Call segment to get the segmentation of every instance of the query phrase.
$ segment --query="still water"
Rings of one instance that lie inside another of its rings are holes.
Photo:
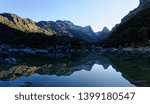
[[[95,53],[95,54],[91,53],[93,54],[81,54],[75,55],[71,57],[67,57],[58,59],[53,59],[44,57],[34,56],[24,56],[16,55],[12,56],[15,57],[17,61],[17,64],[13,65],[0,65],[0,86],[5,87],[10,86],[15,87],[19,86],[44,87],[125,87],[146,86],[150,86],[150,58],[147,56],[142,54],[120,53],[122,54],[115,53],[99,54]]]

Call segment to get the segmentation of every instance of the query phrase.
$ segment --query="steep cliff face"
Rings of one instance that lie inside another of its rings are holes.
[[[134,44],[143,44],[147,43],[150,39],[150,0],[140,0],[140,5],[135,10],[131,11],[128,15],[123,18],[121,23],[116,27],[115,28],[111,33],[109,37],[104,41],[104,46],[111,47],[128,46],[130,46]]]
[[[140,0],[140,6],[144,6],[150,3],[150,0]]]
[[[135,9],[131,11],[130,12],[128,15],[123,18],[121,23],[124,23],[125,22],[134,16],[139,12],[145,9],[150,7],[150,0],[140,0],[139,6]]]

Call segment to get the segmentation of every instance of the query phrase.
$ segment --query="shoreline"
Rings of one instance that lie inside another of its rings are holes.
[[[108,53],[119,54],[124,54],[129,53],[134,54],[139,53],[145,55],[149,57],[150,55],[150,48],[148,47],[143,47],[133,48],[129,47],[123,48],[109,48],[95,47],[91,49],[85,49],[87,48],[79,49],[67,49],[63,51],[63,50],[57,48],[57,49],[52,51],[49,47],[49,49],[38,49],[26,47],[27,48],[12,48],[8,47],[4,49],[0,47],[0,64],[15,64],[17,61],[15,57],[13,55],[17,54],[23,56],[27,56],[29,55],[37,57],[45,57],[54,59],[68,57],[68,58],[72,56],[80,54],[81,55],[91,53],[95,53],[101,55],[110,54]]]
[[[98,52],[102,53],[109,52],[139,52],[146,53],[150,53],[150,48],[148,47],[143,47],[133,48],[129,47],[123,48],[108,48],[96,47],[92,49],[85,49],[87,48],[79,49],[68,49],[70,48],[66,49],[68,48],[64,49],[63,48],[59,49],[61,48],[54,49],[50,48],[52,49],[48,48],[50,49],[40,49],[25,47],[27,48],[6,48],[4,49],[0,47],[0,55],[2,52],[11,53],[27,54],[34,55],[39,55],[37,54],[52,56],[57,56],[55,57],[59,56],[62,57],[60,56],[65,56],[78,52]]]

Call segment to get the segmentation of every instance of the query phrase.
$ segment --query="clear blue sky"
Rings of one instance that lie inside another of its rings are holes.
[[[65,20],[69,20],[73,22],[74,24],[83,26],[90,25],[91,25],[94,31],[99,31],[105,26],[107,26],[110,30],[116,23],[120,23],[120,20],[127,14],[132,10],[138,6],[139,2],[139,0],[0,0],[0,11],[1,13],[5,12],[10,13],[14,13],[24,18],[30,18],[35,21],[45,20],[48,21]]]

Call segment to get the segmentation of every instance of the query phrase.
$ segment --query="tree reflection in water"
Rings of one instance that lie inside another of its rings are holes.
[[[150,86],[150,59],[148,56],[138,53],[115,53],[97,54],[92,53],[92,54],[77,55],[67,58],[69,57],[58,59],[53,59],[42,57],[28,56],[24,56],[14,55],[14,56],[17,60],[17,64],[12,66],[7,67],[9,66],[4,67],[4,65],[0,65],[1,70],[0,73],[0,86],[53,86],[57,87],[62,86],[67,86],[67,87],[71,86],[75,87],[77,86],[81,87],[84,86],[86,87],[91,86],[98,87],[105,86],[103,87],[108,86],[112,87],[115,86],[119,87],[120,86],[124,87],[129,86]]]

